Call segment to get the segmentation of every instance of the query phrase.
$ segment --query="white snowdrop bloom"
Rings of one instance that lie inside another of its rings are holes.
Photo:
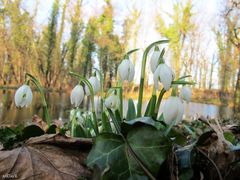
[[[75,121],[78,125],[79,124],[83,125],[84,121],[84,118],[81,113],[80,109],[72,109],[70,112],[70,121],[73,121],[74,119],[74,123]]]
[[[155,48],[151,57],[150,62],[150,66],[152,73],[154,73],[158,66],[159,62],[159,58],[161,53],[158,47],[155,47]]]
[[[170,89],[172,81],[174,80],[175,76],[175,74],[169,66],[164,63],[163,64],[159,64],[156,70],[155,70],[153,78],[154,82],[154,87],[158,90],[160,90],[160,84],[159,86],[160,81],[162,83],[164,88],[166,91]]]
[[[98,93],[97,92],[101,91],[100,90],[100,82],[97,77],[93,76],[91,76],[88,80],[92,86],[94,94],[94,95]],[[86,86],[85,91],[87,96],[91,95],[90,94],[90,90],[89,90],[88,86]]]
[[[172,123],[172,121],[176,120],[175,124],[179,123],[182,119],[184,111],[184,106],[180,98],[175,96],[172,96],[167,99],[165,104],[163,108],[163,116],[165,121],[168,125]]]
[[[120,64],[118,67],[118,71],[119,75],[121,81],[123,81],[127,80],[129,82],[133,81],[135,72],[135,68],[133,63],[128,59],[124,59]]]
[[[116,110],[119,106],[120,102],[118,96],[116,95],[112,95],[108,96],[105,100],[105,105],[107,108]]]
[[[70,96],[71,104],[75,106],[76,107],[80,105],[84,97],[84,93],[83,88],[81,85],[76,85],[73,89]]]
[[[184,100],[188,103],[191,101],[192,94],[191,90],[192,89],[186,86],[184,86],[181,88],[180,95],[179,93],[180,98]]]
[[[14,96],[16,106],[19,107],[26,107],[31,104],[32,100],[32,95],[33,97],[32,92],[30,86],[29,86],[25,84],[23,85],[19,88],[17,90],[15,94],[15,98]]]
[[[80,110],[79,109],[76,113],[76,116],[75,116],[78,123],[82,125],[83,125],[84,121],[84,120],[81,114]]]

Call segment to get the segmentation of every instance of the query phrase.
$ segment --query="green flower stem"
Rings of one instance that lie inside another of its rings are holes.
[[[72,119],[71,120],[71,131],[70,134],[71,132],[71,137],[74,137],[75,136],[76,124],[76,111],[74,111],[74,114]]]
[[[121,117],[122,120],[123,118],[123,93],[122,86],[122,82],[119,81],[118,85],[119,89],[119,93],[118,94],[120,101],[120,105],[119,109]]]
[[[152,96],[155,95],[156,95],[156,90],[154,86],[153,85]]]
[[[145,72],[146,66],[147,56],[152,47],[153,47],[159,44],[167,43],[170,41],[168,40],[159,40],[161,41],[157,41],[149,45],[144,52],[142,60],[141,72],[140,85],[138,100],[137,109],[137,117],[141,117],[142,104],[143,96],[144,84]]]
[[[171,130],[174,125],[175,125],[176,121],[177,120],[173,120],[164,133],[165,136],[167,136]]]
[[[90,92],[91,100],[91,106],[92,106],[91,108],[93,116],[94,124],[95,128],[94,126],[94,130],[97,136],[99,134],[98,125],[98,123],[95,111],[94,97],[94,93],[91,83],[85,78],[78,74],[73,72],[69,72],[69,74],[73,76],[78,77],[80,81],[84,82],[88,87]]]
[[[191,75],[185,75],[179,78],[178,79],[178,80],[182,80],[186,78],[191,77]]]
[[[122,121],[123,119],[123,97],[122,84],[123,83],[119,82],[117,83],[117,87],[113,87],[108,90],[107,95],[111,93],[112,91],[117,90],[116,96],[117,94],[120,101],[119,109]]]
[[[96,68],[92,68],[98,73],[100,80],[100,97],[101,97],[100,101],[101,115],[103,120],[104,116],[103,118],[104,107],[104,89],[103,84],[104,84],[103,80],[103,76],[101,72],[101,71]]]
[[[165,93],[166,93],[166,90],[163,88],[159,94],[156,106],[155,105],[154,116],[153,118],[156,119],[158,115],[159,110],[161,102]]]
[[[172,89],[171,96],[177,96],[177,85],[172,85]]]
[[[43,89],[39,81],[32,75],[28,73],[26,73],[25,78],[26,80],[28,76],[30,78],[29,81],[33,82],[33,84],[37,87],[37,91],[38,90],[40,94],[43,107],[43,109],[44,117],[47,123],[48,127],[50,127],[51,121],[49,114],[48,107],[45,97]]]
[[[130,51],[126,53],[123,57],[123,59],[128,59],[131,54],[139,50],[138,48],[136,49],[130,50]]]
[[[179,85],[194,85],[197,83],[190,81],[176,80],[178,81],[172,81],[173,86],[174,84]]]

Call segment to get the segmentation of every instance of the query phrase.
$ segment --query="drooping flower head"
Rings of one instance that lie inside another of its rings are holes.
[[[26,107],[31,104],[32,100],[32,95],[33,97],[32,92],[30,86],[29,86],[25,84],[23,85],[19,88],[17,90],[15,94],[15,98],[14,96],[16,106],[19,107]]]
[[[166,101],[164,106],[163,109],[163,116],[166,123],[167,124],[169,125],[170,124],[175,120],[175,124],[179,123],[182,119],[184,111],[184,107],[182,102],[180,98],[176,96],[170,96]]]
[[[156,70],[155,70],[153,78],[154,82],[154,87],[158,90],[160,90],[160,86],[159,83],[161,82],[163,85],[163,87],[166,91],[170,89],[172,81],[174,80],[175,76],[175,74],[169,66],[164,63],[160,64],[159,64]]]
[[[150,60],[150,67],[153,74],[158,66],[159,62],[159,58],[161,53],[158,47],[159,46],[155,46],[153,53]]]
[[[79,124],[83,125],[84,121],[84,119],[81,113],[80,109],[76,108],[78,109],[72,109],[70,112],[70,120],[76,122],[78,124]]]
[[[105,99],[105,106],[110,109],[116,110],[119,106],[120,102],[118,96],[114,94],[113,94],[109,96]]]
[[[118,67],[118,71],[119,75],[121,81],[125,81],[125,80],[129,82],[133,81],[135,72],[134,64],[128,59],[124,59],[120,64]]]
[[[81,103],[84,97],[84,93],[83,88],[81,85],[76,85],[73,89],[70,96],[71,104],[75,106],[76,107],[78,107]]]
[[[184,86],[181,88],[180,95],[179,93],[180,98],[184,100],[188,103],[191,101],[192,93],[190,88],[186,86]]]
[[[100,90],[100,82],[96,76],[91,76],[88,80],[92,86],[94,94],[94,95],[98,93]],[[89,96],[90,95],[90,91],[88,87],[89,86],[86,86],[85,91],[87,96]]]

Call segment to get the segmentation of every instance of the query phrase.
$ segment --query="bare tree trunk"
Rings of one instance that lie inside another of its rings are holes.
[[[234,94],[234,112],[239,113],[240,111],[240,47],[239,50],[239,59],[238,70],[237,81]]]
[[[212,87],[212,79],[215,62],[214,64],[214,56],[213,56],[211,64],[210,73],[210,77],[208,89],[211,89]]]

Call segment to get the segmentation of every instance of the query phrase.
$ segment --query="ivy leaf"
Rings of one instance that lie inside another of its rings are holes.
[[[154,176],[157,176],[160,169],[161,165],[166,159],[170,152],[171,146],[171,142],[159,132],[156,128],[149,125],[142,125],[140,126],[133,126],[127,135],[126,142],[122,136],[108,133],[102,134],[96,137],[94,146],[88,156],[87,161],[87,166],[92,167],[97,166],[103,174],[103,179],[116,179],[120,180],[131,179],[138,179],[145,178],[145,174],[131,154],[129,152],[129,145],[141,161]]]
[[[152,95],[151,99],[149,101],[146,109],[145,114],[144,116],[151,117],[153,117],[156,103],[156,98],[157,100],[156,95]]]
[[[44,130],[39,127],[40,126],[35,125],[31,125],[29,126],[28,126],[23,129],[22,138],[24,140],[25,140],[29,138],[43,135],[45,133]]]
[[[57,126],[54,124],[53,124],[47,129],[46,133],[49,134],[56,134],[56,132]]]
[[[161,164],[165,161],[168,155],[171,150],[171,142],[160,132],[155,128],[150,126],[143,126],[136,127],[131,131],[127,134],[127,139],[132,148],[137,155],[154,175],[157,176],[158,173],[160,169]]]
[[[1,128],[0,131],[0,142],[4,145],[2,146],[6,149],[10,149],[14,144],[17,138],[17,134],[11,129],[7,127],[5,128]]]
[[[87,161],[87,165],[90,167],[94,167],[94,165],[97,165],[101,172],[105,172],[104,175],[106,179],[113,179],[115,178],[120,180],[121,179],[128,179],[131,175],[132,174],[131,169],[129,166],[128,160],[126,154],[126,147],[124,141],[121,136],[115,134],[105,133],[96,137],[94,146],[93,147],[88,156]]]
[[[129,125],[133,125],[138,123],[142,123],[153,126],[154,128],[155,126],[155,122],[152,118],[148,117],[143,117],[139,118],[133,119],[129,121],[125,121],[124,123]]]

